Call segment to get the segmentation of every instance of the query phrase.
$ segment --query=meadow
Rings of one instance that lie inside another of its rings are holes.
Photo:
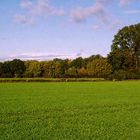
[[[92,140],[90,139],[97,140],[140,140],[140,81],[124,81],[122,82],[68,82],[34,83],[0,83],[0,140],[17,140],[24,139],[29,140],[33,139],[36,140],[40,139],[49,140],[61,140],[65,139],[70,140]]]

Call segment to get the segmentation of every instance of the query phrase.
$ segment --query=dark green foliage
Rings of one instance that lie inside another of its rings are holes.
[[[86,64],[91,62],[96,59],[100,59],[103,58],[101,55],[97,54],[98,55],[93,55],[87,58],[85,58],[85,62]]]
[[[2,76],[3,70],[3,63],[0,62],[0,78]]]
[[[119,31],[114,37],[114,39],[112,45],[112,49],[111,47],[112,51],[110,52],[114,52],[118,50],[119,50],[123,52],[129,52],[129,56],[130,54],[132,58],[133,56],[133,65],[134,63],[135,67],[138,67],[139,66],[140,50],[140,24],[134,24],[136,25],[127,26],[123,28],[120,30]],[[128,57],[127,55],[126,57]]]
[[[53,60],[54,72],[54,76],[52,77],[57,78],[55,77],[60,78],[65,77],[65,74],[69,66],[68,65],[68,60],[55,59]]]
[[[70,66],[73,67],[80,69],[81,68],[85,66],[84,62],[82,57],[79,57],[77,58],[72,61]]]
[[[16,59],[15,59],[11,61],[7,61],[3,63],[0,63],[0,77],[22,77],[24,72],[25,72],[25,66],[23,61]]]
[[[9,62],[10,73],[11,72],[12,73],[12,77],[22,77],[24,72],[25,72],[25,67],[24,62],[18,59],[15,59]]]
[[[108,57],[108,61],[112,66],[114,74],[114,77],[118,79],[137,79],[139,78],[140,62],[140,24],[136,24],[136,25],[127,26],[121,29],[114,37],[114,39],[112,43],[110,55],[109,53]]]
[[[113,71],[117,71],[121,69],[126,70],[134,68],[132,69],[135,69],[136,68],[134,64],[134,59],[132,55],[131,54],[130,50],[126,49],[127,50],[123,50],[117,49],[119,50],[112,51],[108,56],[108,62],[112,65],[113,69]]]
[[[1,77],[13,77],[13,75],[10,68],[10,61],[7,61],[3,63],[2,68],[2,72]]]

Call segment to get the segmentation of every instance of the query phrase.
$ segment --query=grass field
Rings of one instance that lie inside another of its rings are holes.
[[[126,81],[124,82],[88,82],[84,83],[80,82],[56,83],[0,83],[0,140],[10,139],[17,140],[21,139],[26,140],[34,139],[36,140],[40,139],[51,140],[63,139],[74,140],[92,140],[90,139],[97,140],[140,140],[140,81]]]

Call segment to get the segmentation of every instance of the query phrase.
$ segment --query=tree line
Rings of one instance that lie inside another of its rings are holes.
[[[42,61],[30,60],[24,61],[17,59],[11,60],[13,61],[8,61],[1,63],[0,64],[0,77],[30,77],[28,78],[36,77],[55,78],[71,78],[90,77],[108,77],[109,73],[110,75],[112,71],[112,69],[111,65],[107,62],[107,59],[99,55],[92,55],[91,57],[85,58],[79,57],[73,60],[67,59],[64,60],[60,59],[56,59],[48,61]]]
[[[85,77],[100,78],[111,79],[109,80],[116,79],[120,80],[123,79],[139,79],[140,77],[140,24],[134,24],[136,25],[126,26],[120,30],[118,32],[114,37],[113,41],[112,42],[111,51],[108,55],[107,57],[104,57],[98,54],[99,55],[93,55],[87,58],[85,58],[79,57],[73,60],[68,59],[62,60],[64,59],[56,59],[48,61],[42,61],[30,60],[24,61],[17,59],[15,59],[11,61],[0,62],[0,77],[2,78],[9,77],[7,78],[20,77],[26,77],[30,78],[34,77],[55,78],[81,78]]]

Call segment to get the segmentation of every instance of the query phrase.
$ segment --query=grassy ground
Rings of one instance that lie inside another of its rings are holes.
[[[90,139],[103,140],[140,140],[140,82],[132,81],[123,82],[90,82],[84,83],[80,82],[72,83],[71,82],[67,83],[0,83],[0,140],[8,139],[12,140],[21,139],[36,139],[34,140],[43,139],[47,140],[68,139],[76,140],[79,139],[86,140]]]

